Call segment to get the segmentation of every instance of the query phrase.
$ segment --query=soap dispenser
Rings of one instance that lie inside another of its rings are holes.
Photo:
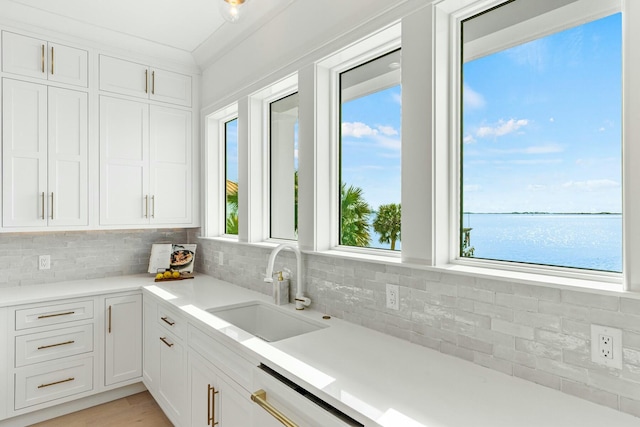
[[[281,270],[280,272],[276,273],[278,275],[277,280],[273,280],[273,293],[274,303],[277,305],[284,305],[289,303],[289,278],[287,273],[286,277]]]

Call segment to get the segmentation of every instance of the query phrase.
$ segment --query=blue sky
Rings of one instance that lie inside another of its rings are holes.
[[[226,136],[226,179],[238,183],[238,134],[237,136],[238,119],[233,120],[225,123]]]
[[[373,209],[377,209],[381,204],[400,203],[401,190],[400,159],[401,136],[400,132],[401,116],[401,90],[399,85],[367,96],[349,101],[342,105],[342,166],[341,173],[342,182],[362,188],[364,196]]]
[[[464,64],[463,157],[464,212],[480,212],[544,211],[549,212],[621,212],[621,15],[617,14],[494,54]]]

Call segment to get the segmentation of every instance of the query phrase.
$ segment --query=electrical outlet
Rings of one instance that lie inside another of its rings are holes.
[[[50,255],[41,255],[40,257],[39,255],[38,266],[39,270],[46,270],[50,269]]]
[[[395,310],[399,310],[399,285],[387,284],[386,287],[386,304],[387,308]]]
[[[593,362],[602,365],[613,368],[622,369],[622,333],[620,329],[613,328],[597,325],[591,325],[591,357]]]
[[[220,251],[218,253],[218,265],[222,266],[224,261],[223,253],[224,252]]]

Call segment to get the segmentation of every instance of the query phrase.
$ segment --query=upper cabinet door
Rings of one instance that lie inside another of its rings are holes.
[[[3,71],[29,77],[44,79],[51,81],[86,87],[88,83],[88,51],[48,42],[47,41],[3,31],[3,39],[2,43],[3,49]]]
[[[150,99],[190,107],[191,105],[192,91],[191,76],[181,74],[155,68],[151,69],[151,90]]]
[[[100,55],[99,78],[99,89],[105,91],[143,98],[147,99],[151,90],[150,85],[150,79],[148,66],[103,55]]]
[[[48,69],[48,62],[47,41],[3,31],[2,34],[2,67],[4,72],[12,73],[35,78],[47,79]]]
[[[87,51],[66,46],[53,43],[49,43],[47,52],[49,61],[48,68],[49,80],[52,81],[76,85],[84,87],[88,87],[88,55]]]
[[[74,225],[88,225],[88,187],[87,183],[88,161],[87,149],[88,145],[87,114],[87,93],[78,91],[49,87],[48,92],[48,104],[49,108],[48,125],[48,161],[49,215],[48,224],[52,226]]]
[[[3,227],[28,226],[46,226],[47,204],[47,87],[43,85],[4,79],[3,84],[2,132],[3,140],[2,160],[3,170]]]

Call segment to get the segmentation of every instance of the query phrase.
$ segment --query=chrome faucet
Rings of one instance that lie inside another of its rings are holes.
[[[305,307],[310,305],[311,301],[309,298],[304,296],[304,285],[302,279],[302,259],[300,250],[297,246],[289,243],[285,243],[274,248],[269,257],[266,272],[266,276],[263,281],[271,283],[273,282],[273,272],[275,260],[278,254],[281,250],[286,249],[293,251],[296,255],[297,267],[296,290],[295,299],[295,306],[297,310],[303,310]]]

